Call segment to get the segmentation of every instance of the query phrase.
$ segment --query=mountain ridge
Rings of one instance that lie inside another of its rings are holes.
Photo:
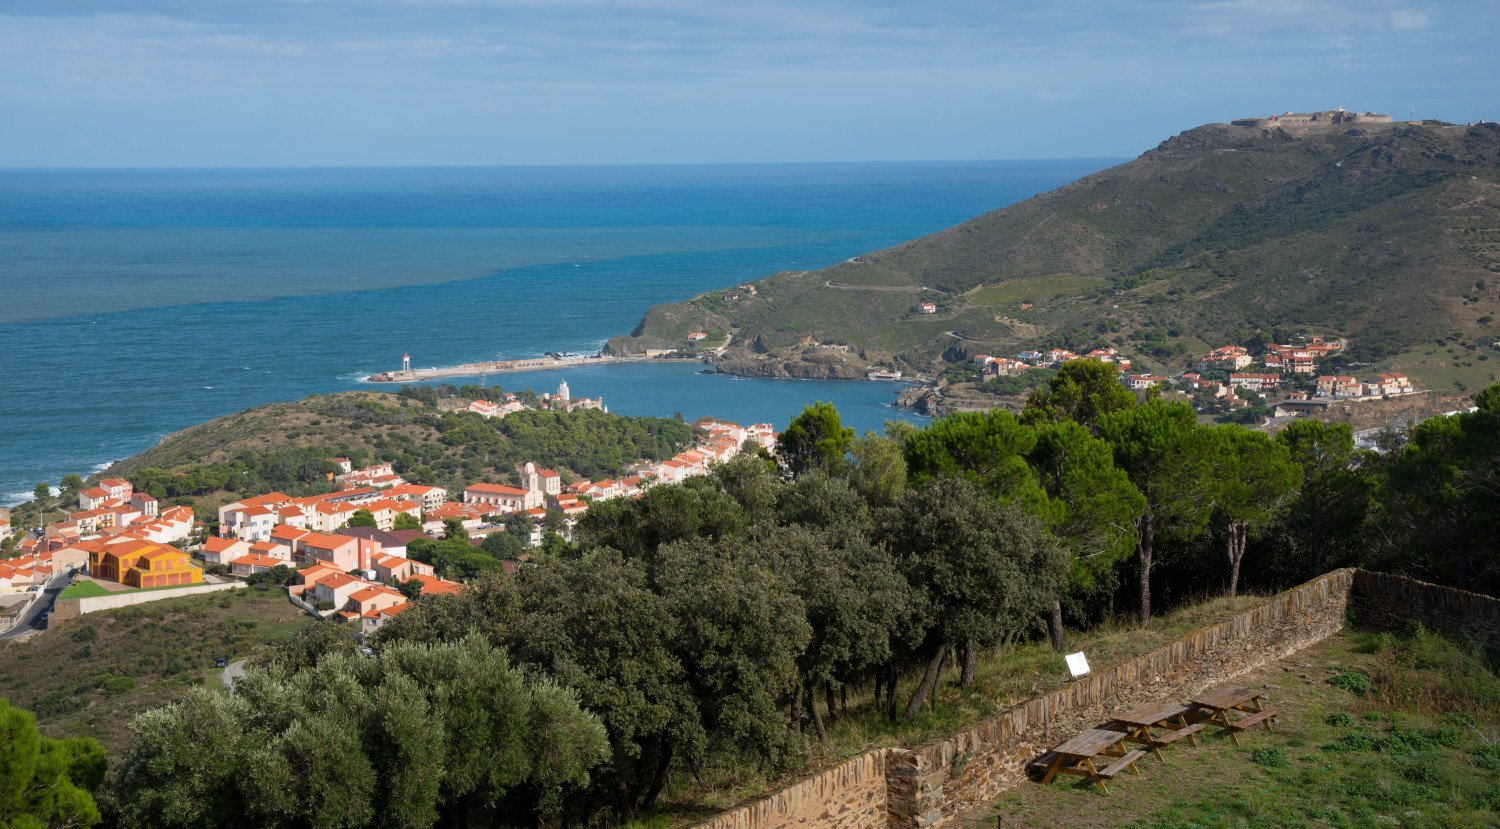
[[[1354,355],[1373,364],[1438,340],[1490,340],[1500,284],[1500,125],[1397,122],[1297,128],[1207,124],[1170,137],[1135,159],[930,235],[815,271],[785,272],[742,286],[652,308],[630,335],[610,340],[612,354],[685,347],[690,330],[707,333],[700,345],[728,373],[810,377],[860,377],[875,364],[931,373],[978,353],[1011,353],[1025,347],[1119,345],[1145,367],[1184,368],[1201,348],[1291,326],[1350,336]],[[919,302],[934,302],[934,313],[919,313]]]

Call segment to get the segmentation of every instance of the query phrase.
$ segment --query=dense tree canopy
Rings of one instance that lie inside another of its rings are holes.
[[[596,717],[579,709],[575,693],[546,680],[530,679],[509,664],[503,652],[476,636],[441,644],[392,643],[376,658],[332,653],[298,672],[252,667],[229,695],[198,689],[181,702],[140,715],[133,723],[131,748],[112,771],[121,827],[323,826],[356,827],[383,825],[429,827],[442,819],[489,823],[495,814],[559,816],[568,808],[567,793],[588,785],[589,770],[607,757],[606,733]]]
[[[1030,424],[1074,422],[1094,432],[1100,418],[1110,413],[1130,408],[1136,405],[1135,395],[1120,383],[1120,374],[1116,365],[1091,358],[1065,362],[1045,386],[1031,393],[1021,419]]]
[[[833,404],[825,402],[817,402],[805,408],[803,412],[791,421],[779,437],[777,454],[794,475],[813,470],[833,471],[842,464],[855,436],[854,430],[843,426],[840,416]]]

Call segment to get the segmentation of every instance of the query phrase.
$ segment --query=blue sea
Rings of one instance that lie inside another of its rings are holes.
[[[499,168],[160,170],[0,170],[0,504],[26,498],[36,483],[102,470],[108,462],[144,450],[171,432],[250,406],[366,386],[358,378],[399,364],[404,351],[421,367],[567,351],[594,352],[611,336],[630,331],[648,307],[783,270],[817,268],[929,233],[1066,183],[1110,164],[1105,159],[1011,162]],[[697,366],[636,364],[490,377],[491,384],[545,390],[566,378],[575,395],[603,396],[613,412],[637,415],[715,417],[783,424],[813,400],[830,400],[861,431],[905,415],[890,407],[897,388],[888,383],[740,380],[698,373]]]

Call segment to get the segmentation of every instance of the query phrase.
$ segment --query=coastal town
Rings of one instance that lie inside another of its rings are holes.
[[[1122,385],[1135,392],[1179,393],[1192,400],[1199,413],[1212,414],[1230,412],[1260,405],[1267,409],[1265,419],[1304,415],[1325,407],[1333,401],[1350,402],[1383,400],[1421,392],[1406,375],[1394,371],[1363,376],[1320,373],[1318,364],[1344,352],[1348,345],[1345,339],[1309,335],[1291,343],[1266,342],[1256,355],[1243,345],[1223,345],[1201,356],[1194,367],[1172,376],[1132,370],[1132,361],[1110,346],[1080,354],[1060,348],[1021,351],[1012,358],[978,354],[971,359],[984,379],[1021,376],[1034,369],[1052,369],[1074,360],[1093,359],[1116,366]]]
[[[639,497],[653,485],[680,483],[750,449],[774,449],[778,435],[771,423],[743,425],[709,418],[694,423],[695,445],[663,461],[637,461],[614,478],[565,480],[564,473],[529,462],[517,465],[511,480],[474,480],[458,491],[407,481],[388,460],[356,468],[348,457],[325,458],[330,492],[300,496],[274,491],[245,496],[217,507],[215,520],[204,521],[190,506],[164,506],[123,478],[107,478],[77,492],[76,509],[43,527],[20,533],[14,545],[15,556],[0,561],[0,595],[35,593],[59,574],[77,573],[92,596],[115,596],[161,590],[145,598],[170,598],[182,592],[162,589],[269,582],[284,588],[291,602],[318,619],[351,624],[360,635],[371,633],[422,597],[463,591],[464,584],[413,553],[412,544],[422,539],[460,540],[477,549],[496,534],[515,536],[523,553],[500,563],[507,573],[524,566],[551,534],[571,541],[576,524],[594,502]],[[564,380],[555,391],[535,396],[529,405],[557,411],[608,410],[601,398],[574,397]],[[481,398],[451,403],[483,419],[501,418],[530,406],[514,393],[502,393],[493,401]],[[0,541],[12,534],[8,513],[0,525]]]

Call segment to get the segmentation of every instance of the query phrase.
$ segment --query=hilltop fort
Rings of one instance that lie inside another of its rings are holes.
[[[1393,123],[1393,118],[1389,115],[1371,112],[1356,112],[1345,110],[1342,106],[1332,110],[1300,113],[1288,112],[1277,115],[1236,119],[1230,122],[1233,126],[1251,127],[1334,126],[1358,123]]]

